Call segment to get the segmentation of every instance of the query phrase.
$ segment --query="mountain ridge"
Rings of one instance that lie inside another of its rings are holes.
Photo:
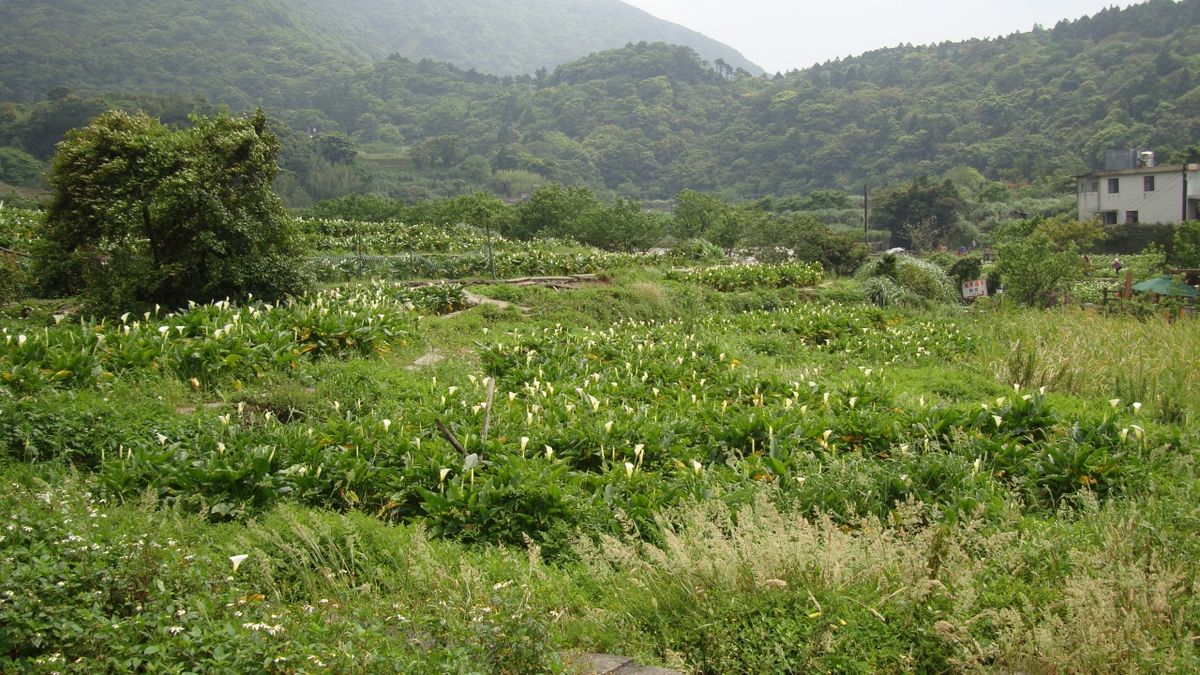
[[[539,182],[553,181],[646,198],[665,198],[685,188],[719,192],[734,198],[797,194],[825,188],[859,191],[864,184],[888,185],[922,176],[954,175],[974,183],[1060,181],[1093,168],[1106,150],[1125,146],[1158,150],[1164,161],[1200,152],[1200,0],[1153,1],[1002,38],[887,48],[770,78],[707,65],[690,48],[643,42],[594,53],[537,76],[498,77],[432,60],[393,56],[367,65],[328,51],[270,52],[270,40],[247,40],[240,71],[208,71],[186,51],[163,53],[207,88],[179,89],[164,98],[74,95],[59,90],[42,102],[0,105],[0,141],[46,161],[63,132],[109,107],[141,108],[178,125],[192,112],[206,113],[212,106],[191,95],[225,87],[244,98],[214,97],[238,111],[262,104],[284,141],[285,190],[295,204],[354,191],[375,192],[409,200],[488,189],[518,195]],[[291,78],[252,70],[263,53],[288,65]],[[114,53],[98,53],[96,63],[113,63]],[[5,83],[23,74],[3,71]]]
[[[693,47],[710,62],[720,59],[755,75],[763,71],[732,48],[615,0],[375,0],[210,0],[200,4],[183,0],[45,0],[32,4],[10,0],[0,0],[0,100],[32,101],[58,85],[84,92],[124,90],[167,92],[185,90],[228,101],[233,106],[287,104],[276,90],[279,78],[298,79],[352,71],[396,53],[416,61],[427,57],[493,75],[520,75],[553,68],[593,52],[641,41],[667,41]],[[210,82],[213,72],[231,75],[217,87]]]

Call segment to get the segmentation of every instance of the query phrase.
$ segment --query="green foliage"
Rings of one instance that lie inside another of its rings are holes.
[[[1183,268],[1200,268],[1200,221],[1189,221],[1179,225],[1176,231],[1171,252],[1171,260],[1173,264]]]
[[[304,211],[308,217],[379,223],[393,220],[400,221],[405,219],[406,211],[403,204],[383,196],[371,194],[349,194],[318,202]]]
[[[269,371],[295,368],[300,360],[328,356],[371,355],[381,352],[410,332],[411,311],[417,307],[430,312],[451,312],[464,305],[459,287],[435,287],[411,290],[380,283],[350,291],[328,290],[275,305],[256,303],[241,309],[224,301],[209,305],[195,305],[180,313],[147,312],[139,319],[126,312],[115,325],[84,319],[78,325],[58,324],[55,328],[29,334],[3,329],[4,344],[0,346],[0,383],[13,391],[27,393],[49,387],[87,387],[110,382],[122,372],[145,370],[170,373],[200,389],[229,379],[255,377]]]
[[[32,284],[32,277],[29,272],[26,260],[16,255],[0,251],[0,304],[8,303],[26,296]]]
[[[913,248],[919,251],[932,251],[940,245],[955,244],[960,235],[959,220],[965,208],[965,203],[952,182],[948,180],[940,184],[929,181],[927,177],[923,177],[905,187],[898,188],[886,194],[875,202],[873,220],[892,233],[892,245]]]
[[[947,270],[948,276],[959,284],[960,288],[964,282],[982,278],[983,263],[981,256],[973,253],[964,256],[958,257]]]
[[[958,292],[944,271],[937,264],[908,255],[886,254],[865,263],[854,275],[865,283],[874,278],[882,278],[893,282],[902,293],[899,293],[888,284],[876,282],[869,287],[874,298],[879,300],[909,303],[914,298],[919,298],[924,301],[943,303],[955,302],[958,297]]]
[[[1082,276],[1083,268],[1082,258],[1072,246],[1059,251],[1048,235],[1041,231],[1036,231],[1026,237],[1007,241],[998,245],[998,260],[996,267],[1003,279],[1004,293],[1022,304],[1040,306],[1058,303],[1061,294],[1071,287],[1075,280]]]
[[[1106,236],[1106,231],[1098,217],[1089,221],[1080,222],[1077,217],[1071,214],[1064,214],[1053,218],[1039,219],[1035,230],[1044,233],[1057,251],[1073,247],[1077,250],[1089,250],[1098,242],[1103,240]]]
[[[740,219],[732,207],[715,195],[702,193],[692,190],[685,190],[676,195],[671,233],[676,239],[683,240],[698,238],[704,238],[728,252],[732,251],[740,239]]]
[[[494,233],[509,232],[514,226],[516,215],[511,207],[495,196],[484,192],[479,192],[468,195],[446,199],[421,202],[403,211],[401,218],[409,222],[448,226],[463,224],[472,226],[481,230],[490,230]]]
[[[862,290],[866,300],[879,307],[912,306],[919,306],[923,301],[920,297],[897,284],[890,276],[883,275],[879,276],[873,276],[862,281]]]
[[[663,236],[665,216],[645,211],[639,201],[619,198],[611,205],[592,209],[586,214],[580,231],[562,233],[585,244],[608,250],[628,252],[646,250],[659,243]]]
[[[703,261],[712,262],[721,260],[725,258],[725,252],[707,239],[697,238],[681,241],[677,241],[671,249],[671,254],[676,257],[694,261]]]
[[[515,6],[496,1],[447,3],[435,9],[408,2],[400,5],[378,0],[353,0],[338,6],[289,2],[280,5],[254,0],[236,11],[177,2],[158,3],[142,2],[127,6],[96,5],[85,9],[51,6],[33,14],[5,6],[0,23],[4,28],[0,64],[7,73],[20,66],[21,77],[5,81],[0,98],[25,101],[61,85],[117,90],[128,89],[132,83],[180,81],[185,87],[241,106],[251,101],[272,104],[283,98],[277,77],[305,83],[336,111],[335,119],[354,121],[358,107],[351,97],[362,92],[333,84],[340,75],[398,52],[417,60],[428,59],[451,62],[464,70],[520,76],[642,39],[690,45],[710,60],[721,58],[757,74],[762,71],[729,47],[700,34],[621,5],[607,3],[568,11],[558,3],[536,0]],[[54,67],[29,65],[25,45],[32,39],[46,45],[53,41],[112,58],[101,63],[59,58]],[[166,51],[182,56],[169,62],[154,57]],[[69,22],[72,17],[93,27],[85,32]]]
[[[697,283],[722,292],[727,292],[760,288],[810,287],[822,282],[824,276],[820,265],[807,263],[781,263],[783,264],[723,265],[679,272],[669,272],[668,278]]]
[[[32,289],[33,279],[30,273],[28,251],[35,238],[35,233],[40,227],[41,214],[34,212],[0,206],[0,250],[0,262],[0,304],[7,303],[25,296]]]
[[[84,292],[93,309],[111,314],[156,302],[177,307],[190,300],[204,301],[255,294],[270,301],[301,290],[305,282],[304,266],[296,264],[297,252],[291,226],[271,188],[277,144],[261,111],[251,118],[195,118],[191,129],[176,132],[144,114],[133,116],[115,111],[100,116],[89,127],[72,133],[60,146],[53,165],[51,182],[54,192],[35,266],[45,290],[55,292]]]
[[[858,193],[863,175],[883,187],[937,174],[982,202],[971,220],[991,223],[1024,214],[1056,215],[1073,204],[1024,185],[1065,187],[1051,179],[1088,171],[1112,147],[1188,148],[1196,143],[1192,120],[1200,116],[1188,46],[1198,19],[1188,3],[1145,3],[1037,31],[993,39],[887,49],[794,71],[773,79],[747,77],[702,64],[690,49],[643,43],[594,54],[539,76],[498,77],[422,59],[422,55],[465,61],[498,48],[505,62],[523,57],[591,12],[568,12],[552,3],[497,9],[489,3],[443,8],[426,23],[412,18],[429,10],[360,0],[332,15],[323,5],[301,11],[290,2],[268,12],[256,1],[234,12],[195,5],[137,3],[138,9],[110,22],[111,6],[93,2],[70,20],[52,20],[62,9],[32,13],[13,8],[0,17],[0,26],[12,32],[0,52],[12,117],[0,117],[0,142],[45,159],[65,131],[112,107],[140,107],[163,118],[206,112],[197,93],[241,111],[260,104],[277,117],[289,203],[300,205],[352,191],[376,192],[407,201],[490,188],[517,197],[543,182],[583,185],[647,199],[668,197],[686,189],[748,199],[769,195],[807,195],[802,203],[781,199],[780,211],[819,206],[847,225],[854,214],[833,190]],[[345,133],[363,149],[354,168],[321,159],[312,134]],[[489,15],[488,21],[455,24],[474,26],[470,48],[462,48],[459,29],[439,28],[456,11]],[[121,104],[89,92],[172,91],[175,97]],[[85,94],[37,100],[65,78]],[[513,18],[514,28],[481,39],[499,15]],[[50,60],[21,57],[31,34]],[[524,28],[551,18],[554,27],[531,36]],[[930,236],[937,240],[952,223],[938,218]],[[1104,81],[1091,75],[1097,64],[1108,64]],[[120,40],[99,26],[121,26]],[[521,48],[499,48],[520,34]],[[436,36],[392,43],[426,31]],[[1160,101],[1173,101],[1171,110],[1156,110]],[[582,33],[610,24],[599,19]],[[1109,102],[1105,91],[1124,92]],[[89,25],[87,36],[70,28]]]
[[[602,287],[566,291],[497,285],[482,290],[528,307],[528,314],[482,307],[448,317],[415,317],[446,305],[452,286],[418,293],[393,284],[356,285],[275,305],[222,303],[116,322],[0,318],[0,512],[0,573],[12,581],[0,598],[0,670],[328,670],[351,672],[564,671],[576,650],[615,652],[682,670],[1018,670],[1186,669],[1194,662],[1189,588],[1196,580],[1194,449],[1197,370],[1177,367],[1196,351],[1197,332],[1187,325],[1015,308],[1000,313],[874,306],[852,302],[846,288],[818,294],[762,289],[779,271],[761,267],[724,273],[750,291],[715,292],[677,274],[663,284],[656,269],[623,271]],[[406,239],[449,248],[469,229],[310,220],[307,230],[336,244],[362,227],[383,248]],[[905,277],[905,261],[884,256],[864,286]],[[52,369],[69,365],[95,377],[67,377]],[[443,438],[438,423],[454,434],[464,453]],[[244,369],[226,357],[248,350]]]
[[[755,206],[764,210],[779,213],[802,211],[827,210],[838,210],[851,209],[853,205],[848,195],[840,190],[832,189],[818,189],[803,197],[796,196],[776,198],[765,197],[755,202]]]
[[[517,207],[517,220],[511,233],[518,238],[530,238],[536,236],[552,236],[568,237],[569,233],[582,230],[581,220],[586,213],[599,207],[600,203],[591,191],[581,187],[565,187],[559,184],[550,184],[541,187]]]
[[[603,204],[589,189],[582,187],[565,187],[555,182],[538,188],[530,197],[516,207],[515,220],[508,231],[517,238],[552,237],[575,240],[585,244],[611,250],[624,251],[645,250],[658,242],[663,235],[663,226],[660,218],[643,210],[641,204],[635,200],[619,199],[610,205]]]
[[[17,186],[29,186],[41,183],[45,168],[36,158],[16,148],[8,147],[0,147],[0,182],[6,183]]]
[[[70,476],[50,486],[36,480],[7,481],[0,505],[11,528],[0,542],[0,571],[14,584],[0,604],[0,617],[6,629],[0,637],[0,666],[6,670],[53,669],[105,672],[148,670],[266,672],[297,667],[349,671],[462,672],[483,667],[497,672],[517,665],[525,673],[562,668],[560,658],[548,649],[548,617],[531,612],[514,591],[476,588],[459,598],[442,595],[433,574],[396,575],[394,551],[404,550],[438,558],[444,554],[419,538],[396,532],[366,518],[345,519],[318,511],[283,510],[270,514],[263,525],[231,531],[206,526],[201,519],[168,510],[156,512],[154,501],[118,507],[95,492],[95,486]],[[347,580],[364,578],[383,584],[389,596],[360,604],[354,600]],[[408,605],[401,616],[394,608],[424,594],[438,594],[441,601]],[[506,610],[489,616],[495,604]],[[284,579],[297,586],[279,588]]]
[[[780,217],[758,217],[750,225],[745,241],[757,258],[764,261],[793,260],[820,264],[823,268],[842,274],[850,274],[859,267],[869,254],[869,249],[856,234],[834,231],[810,215],[799,214]]]

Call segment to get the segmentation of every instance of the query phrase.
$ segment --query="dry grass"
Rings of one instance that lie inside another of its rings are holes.
[[[984,352],[984,361],[1001,381],[1035,388],[1043,386],[1057,392],[1102,398],[1122,398],[1125,402],[1140,401],[1158,411],[1164,419],[1186,423],[1200,408],[1200,324],[1192,320],[1168,324],[1159,320],[1142,321],[1125,317],[1109,317],[1068,308],[1062,311],[1013,313],[1001,321],[989,320],[989,326],[996,331],[991,349]]]
[[[866,519],[850,529],[827,519],[812,520],[783,513],[764,499],[737,513],[715,502],[692,506],[678,513],[661,547],[611,537],[580,549],[593,577],[652,595],[654,608],[670,593],[687,593],[689,603],[718,603],[734,594],[785,592],[796,594],[796,617],[821,609],[814,598],[839,597],[867,609],[882,621],[921,621],[924,607],[941,606],[931,628],[943,642],[954,668],[969,672],[1086,673],[1143,672],[1151,666],[1182,672],[1197,663],[1195,640],[1187,631],[1196,624],[1195,602],[1200,586],[1192,566],[1154,544],[1134,505],[1113,507],[1085,504],[1076,515],[1064,514],[1057,522],[920,526],[930,514],[919,504],[900,508],[889,525]]]

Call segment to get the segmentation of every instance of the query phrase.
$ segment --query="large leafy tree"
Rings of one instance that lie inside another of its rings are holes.
[[[874,218],[876,224],[892,231],[892,245],[918,248],[927,250],[941,244],[948,244],[961,235],[960,218],[965,209],[966,205],[954,184],[950,180],[940,183],[921,178],[905,187],[901,187],[886,194],[876,204]]]
[[[98,116],[88,127],[70,133],[58,148],[49,177],[54,196],[47,214],[45,241],[34,260],[44,288],[57,292],[83,292],[95,310],[113,312],[152,302],[174,307],[190,300],[204,301],[252,294],[269,299],[302,290],[305,277],[292,227],[271,185],[276,172],[275,159],[279,146],[261,110],[248,117],[193,118],[190,129],[173,129],[146,115],[111,111]]]

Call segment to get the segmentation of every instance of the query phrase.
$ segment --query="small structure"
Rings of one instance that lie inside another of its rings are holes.
[[[1196,219],[1200,200],[1200,164],[1156,165],[1153,153],[1148,152],[1128,151],[1128,153],[1111,153],[1105,169],[1077,176],[1078,215],[1081,222],[1100,217],[1105,225],[1145,223],[1160,224],[1173,224]],[[1119,161],[1127,154],[1137,161]]]
[[[1176,279],[1169,275],[1162,275],[1133,285],[1131,290],[1159,295],[1193,298],[1200,297],[1200,292],[1183,282]]]

